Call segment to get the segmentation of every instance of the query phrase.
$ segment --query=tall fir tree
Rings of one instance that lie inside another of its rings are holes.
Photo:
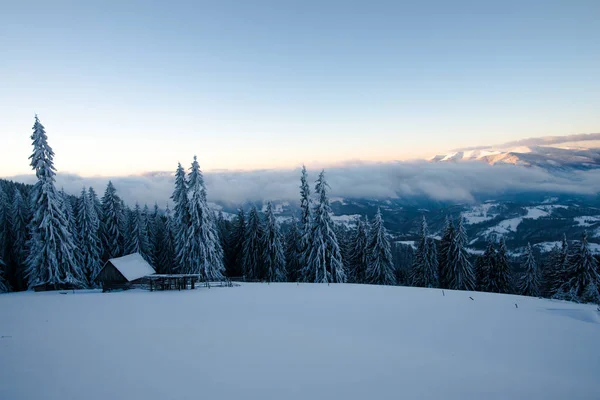
[[[125,217],[121,199],[117,194],[114,185],[109,180],[104,195],[101,201],[102,209],[102,214],[100,220],[100,237],[102,245],[102,258],[104,262],[110,258],[119,257],[123,255],[125,238],[123,235],[122,225],[124,222]]]
[[[246,232],[246,216],[242,208],[239,208],[236,216],[233,221],[231,229],[229,233],[228,241],[229,245],[228,260],[226,267],[227,274],[231,277],[239,277],[244,275],[243,264],[243,255],[244,243]]]
[[[4,276],[4,272],[3,270],[6,265],[2,259],[0,259],[0,293],[4,293],[10,291],[10,287],[7,281]]]
[[[302,253],[301,240],[302,237],[296,217],[292,216],[290,223],[290,226],[285,236],[286,250],[285,252],[287,277],[290,282],[296,282],[300,280],[301,276],[301,267],[300,258]]]
[[[331,216],[332,212],[330,206],[327,191],[329,187],[325,178],[325,172],[321,170],[315,186],[315,191],[317,198],[313,214],[313,220],[310,237],[308,242],[310,251],[304,271],[304,276],[306,281],[317,283],[344,283],[346,280],[346,275],[343,264],[342,257],[337,238],[334,231]]]
[[[32,169],[36,172],[37,181],[31,190],[30,198],[33,213],[30,225],[30,237],[28,247],[29,253],[26,261],[29,286],[46,285],[56,288],[64,284],[83,286],[84,277],[76,262],[75,251],[75,246],[61,202],[61,197],[55,186],[55,168],[53,162],[54,152],[48,144],[47,137],[43,126],[36,115],[31,138],[33,143],[34,151],[30,157]]]
[[[150,212],[149,208],[146,203],[142,210],[142,225],[144,229],[144,234],[147,239],[147,250],[146,259],[150,264],[154,266],[156,262],[154,257],[155,251],[154,247],[155,243],[155,230],[153,214]],[[158,214],[158,208],[156,205],[156,211]]]
[[[563,298],[573,301],[582,302],[590,302],[597,301],[598,295],[598,289],[600,286],[600,276],[597,261],[590,251],[586,230],[582,234],[578,251],[574,254],[571,266],[568,272],[568,279],[559,291]]]
[[[264,253],[264,229],[257,209],[253,206],[248,214],[244,244],[243,249],[243,258],[242,267],[244,275],[249,280],[260,279]]]
[[[447,282],[450,289],[459,290],[466,290],[470,291],[475,289],[475,275],[473,267],[469,260],[468,252],[466,251],[467,237],[462,218],[459,218],[454,235],[453,240],[449,248],[447,262]]]
[[[512,276],[508,252],[504,238],[501,238],[499,242],[498,249],[489,263],[491,267],[488,271],[486,282],[486,291],[497,293],[510,293],[513,291]]]
[[[178,270],[184,273],[189,271],[193,268],[189,265],[185,265],[186,259],[185,249],[188,235],[188,231],[190,223],[190,215],[188,189],[185,170],[179,162],[175,175],[175,186],[174,191],[171,197],[174,203],[173,220],[174,232],[173,230],[176,259],[175,264]]]
[[[9,256],[8,252],[9,248],[10,231],[9,230],[9,198],[7,193],[5,193],[4,189],[0,185],[0,260],[8,260]]]
[[[28,225],[30,218],[30,210],[22,195],[20,190],[15,189],[12,204],[10,210],[10,228],[12,259],[14,263],[13,279],[15,290],[24,290],[26,286],[25,274],[27,253],[27,242],[29,237],[28,230]]]
[[[443,231],[440,243],[440,250],[438,253],[438,272],[439,286],[442,288],[450,288],[450,267],[449,262],[451,254],[450,253],[452,249],[455,235],[455,230],[452,218],[450,217],[446,217],[445,225]]]
[[[392,260],[391,247],[388,239],[386,230],[384,226],[383,219],[380,209],[378,208],[377,212],[372,222],[369,233],[367,253],[368,261],[365,277],[365,281],[370,284],[387,285],[394,285],[396,282],[396,278]]]
[[[436,251],[429,246],[435,246],[434,242],[431,241],[425,216],[422,217],[422,219],[419,234],[419,241],[414,256],[411,274],[411,283],[413,286],[424,287],[438,287],[438,271],[437,260],[433,261],[432,253]]]
[[[550,262],[544,272],[544,279],[543,284],[545,295],[548,297],[560,296],[561,289],[564,289],[563,285],[569,280],[570,266],[571,258],[570,258],[568,242],[564,233],[560,248],[556,246],[551,253]]]
[[[173,274],[175,271],[175,267],[174,263],[175,259],[175,248],[173,232],[174,228],[173,220],[170,209],[167,204],[164,215],[165,216],[157,218],[157,228],[158,252],[157,263],[160,273],[169,274]]]
[[[540,289],[539,276],[537,266],[531,245],[528,243],[525,255],[524,273],[521,277],[519,284],[519,291],[521,295],[535,297],[539,296],[539,287]]]
[[[360,217],[356,219],[356,227],[351,241],[349,277],[349,281],[353,283],[365,283],[366,279],[366,273],[368,266],[368,222],[365,217],[365,221]]]
[[[80,261],[88,286],[92,287],[95,286],[94,279],[99,272],[102,266],[101,261],[101,242],[99,236],[99,227],[100,223],[92,195],[83,188],[78,202],[77,223],[77,229],[79,249],[81,257]]]
[[[301,172],[300,199],[300,207],[301,211],[300,216],[301,248],[300,263],[304,271],[307,267],[308,261],[310,256],[311,248],[311,243],[310,243],[313,225],[313,214],[311,194],[306,167],[303,164]]]
[[[149,263],[151,263],[149,239],[147,233],[147,222],[140,206],[137,202],[130,215],[131,232],[129,232],[125,253],[128,254],[138,253]]]
[[[488,242],[486,249],[483,254],[477,257],[475,264],[476,288],[478,291],[482,291],[486,292],[489,291],[489,279],[495,264],[496,258],[496,250],[493,243],[491,239]]]
[[[272,203],[268,201],[265,216],[265,220],[263,237],[264,241],[264,251],[263,255],[264,265],[264,279],[268,282],[285,282],[287,277],[285,253],[284,251],[283,240],[278,223],[275,217],[273,210]]]
[[[208,281],[216,281],[224,279],[223,251],[221,246],[212,211],[208,207],[206,190],[202,173],[195,155],[189,175],[189,222],[184,249],[183,258],[187,273],[196,274],[200,273]]]

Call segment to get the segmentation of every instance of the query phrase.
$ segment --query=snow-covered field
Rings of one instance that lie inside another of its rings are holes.
[[[497,399],[600,399],[600,316],[597,307],[515,296],[449,291],[434,289],[349,285],[246,284],[240,287],[174,292],[153,292],[135,291],[102,294],[98,292],[54,293],[21,293],[0,295],[0,399],[94,400],[117,399]]]

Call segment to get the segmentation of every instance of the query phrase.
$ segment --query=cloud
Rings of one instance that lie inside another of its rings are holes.
[[[482,197],[490,198],[507,192],[518,193],[544,192],[550,194],[568,193],[590,195],[600,192],[600,170],[576,171],[562,174],[552,173],[542,169],[507,165],[491,166],[480,162],[448,163],[418,162],[370,163],[350,164],[327,169],[326,174],[331,190],[329,194],[333,197],[381,199],[392,198],[425,198],[442,202],[473,202]],[[286,201],[298,201],[300,169],[283,170],[233,171],[218,171],[205,173],[209,201],[234,205],[249,201],[281,200]],[[83,186],[92,186],[101,197],[110,178],[121,196],[128,204],[138,203],[152,205],[155,201],[162,207],[170,201],[174,180],[173,174],[158,172],[138,176],[116,177],[82,177],[70,174],[57,174],[57,185],[72,194],[79,194]],[[9,177],[20,182],[35,183],[35,175]],[[319,170],[311,170],[309,165],[309,180],[315,181]]]
[[[482,145],[451,150],[454,151],[484,150],[489,149],[506,149],[524,146],[524,147],[533,146],[546,146],[568,142],[592,141],[596,141],[600,140],[600,133],[592,133],[588,134],[579,134],[560,136],[550,136],[524,139],[495,145]]]

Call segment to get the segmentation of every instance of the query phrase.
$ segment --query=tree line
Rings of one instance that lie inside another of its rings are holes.
[[[597,259],[591,254],[585,233],[577,244],[570,246],[565,237],[562,246],[553,249],[545,264],[539,269],[531,245],[527,247],[520,274],[516,275],[504,240],[494,243],[490,241],[484,253],[474,259],[467,249],[468,240],[462,217],[455,222],[448,217],[440,238],[434,238],[429,232],[426,219],[422,219],[414,252],[393,243],[384,225],[382,213],[379,209],[370,221],[366,217],[358,218],[352,228],[333,222],[325,171],[320,172],[312,189],[306,168],[302,168],[300,179],[300,213],[281,225],[270,201],[262,211],[253,206],[247,211],[240,208],[234,218],[230,220],[210,209],[202,171],[195,156],[188,172],[178,164],[172,198],[173,209],[135,205],[133,209],[124,203],[110,181],[102,197],[98,197],[93,188],[83,188],[79,196],[71,196],[55,187],[54,153],[49,145],[45,130],[36,115],[31,138],[34,149],[30,159],[38,181],[32,186],[4,181],[0,182],[0,291],[23,290],[40,285],[55,286],[95,287],[94,278],[108,259],[138,252],[160,273],[196,274],[207,280],[222,280],[227,276],[270,282],[356,283],[411,286],[544,296],[583,302],[599,302],[600,277]]]

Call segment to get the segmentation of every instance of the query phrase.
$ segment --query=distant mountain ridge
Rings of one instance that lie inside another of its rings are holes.
[[[490,165],[503,164],[509,164],[528,167],[538,167],[549,170],[583,170],[600,168],[600,134],[584,134],[577,135],[526,139],[493,146],[482,146],[458,149],[445,154],[436,155],[428,160],[432,162],[452,162],[475,161],[483,162]]]

